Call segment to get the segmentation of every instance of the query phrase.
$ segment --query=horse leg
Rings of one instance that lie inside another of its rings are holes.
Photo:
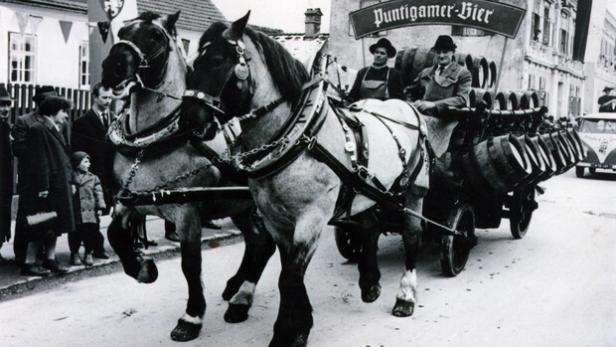
[[[172,330],[170,335],[173,341],[189,341],[197,338],[202,326],[202,321],[206,308],[206,302],[203,293],[203,285],[201,277],[201,264],[202,260],[201,253],[201,231],[198,214],[194,210],[190,210],[181,217],[175,220],[177,231],[180,237],[181,255],[181,266],[188,285],[188,299],[185,313],[178,321],[176,327]]]
[[[262,222],[256,212],[249,210],[232,218],[235,225],[242,231],[245,242],[245,249],[242,261],[237,273],[229,280],[223,293],[223,299],[230,300],[228,309],[224,315],[225,322],[234,323],[245,321],[248,317],[248,311],[252,304],[255,288],[269,259],[273,254],[275,250],[275,244],[269,232],[265,230]]]
[[[277,319],[274,325],[274,335],[268,347],[303,347],[307,345],[308,336],[313,325],[312,309],[304,282],[305,271],[316,249],[318,239],[325,224],[324,214],[320,211],[312,211],[304,214],[298,221],[291,239],[287,237],[292,234],[278,235],[282,238],[276,238],[280,253],[282,268],[278,283],[280,294],[280,304]]]
[[[360,222],[361,226],[358,231],[363,246],[363,250],[358,260],[359,280],[359,285],[361,292],[362,301],[369,303],[373,302],[380,296],[381,288],[379,281],[381,276],[377,260],[378,240],[380,235],[380,231],[375,219],[371,213],[366,216],[361,218]]]
[[[133,242],[131,234],[129,230],[125,228],[126,220],[130,218],[131,212],[124,208],[118,213],[114,214],[112,221],[108,227],[107,234],[108,240],[115,252],[119,257],[126,274],[134,278],[139,282],[144,283],[152,283],[157,279],[158,273],[156,266],[151,258],[143,258],[137,253],[133,247]],[[132,227],[136,227],[134,224]]]
[[[405,226],[402,235],[405,252],[405,271],[400,281],[400,287],[396,297],[396,302],[392,311],[393,315],[399,317],[407,317],[412,315],[413,313],[417,298],[416,299],[417,286],[416,263],[421,237],[422,227],[420,219],[406,214],[405,219]],[[422,211],[423,200],[420,198],[407,198],[407,202],[406,206],[414,211],[418,212]]]

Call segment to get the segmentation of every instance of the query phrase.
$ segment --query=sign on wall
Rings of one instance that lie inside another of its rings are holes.
[[[378,32],[407,26],[428,25],[456,25],[475,28],[513,38],[515,37],[527,10],[507,4],[484,0],[394,0],[380,3],[351,12],[350,17],[356,39]]]

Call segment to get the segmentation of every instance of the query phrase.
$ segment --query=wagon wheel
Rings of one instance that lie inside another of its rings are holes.
[[[441,268],[445,276],[453,277],[460,273],[465,267],[471,249],[476,243],[476,237],[474,233],[475,227],[475,216],[472,207],[468,204],[461,204],[453,209],[446,223],[451,227],[462,233],[461,235],[443,235],[441,238]]]
[[[537,205],[535,201],[535,191],[533,186],[529,189],[514,192],[509,205],[509,211],[510,228],[512,236],[516,239],[520,239],[524,237],[528,230],[534,209],[536,209]]]
[[[355,232],[348,226],[337,226],[335,229],[335,239],[337,247],[341,255],[349,261],[352,262],[356,262],[359,258],[360,255],[363,249],[363,245],[357,232]]]

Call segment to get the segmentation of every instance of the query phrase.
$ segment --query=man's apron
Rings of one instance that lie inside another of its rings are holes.
[[[387,72],[385,81],[379,80],[366,80],[367,75],[370,70],[370,67],[366,72],[363,77],[360,88],[360,99],[365,99],[372,98],[376,99],[385,100],[389,99],[388,87],[388,82],[390,70],[387,66]]]

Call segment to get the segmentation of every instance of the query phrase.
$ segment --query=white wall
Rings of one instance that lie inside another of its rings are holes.
[[[35,32],[31,24],[27,26],[24,33],[37,35],[36,76],[35,84],[49,84],[61,87],[78,88],[79,82],[79,46],[81,42],[88,40],[87,16],[82,14],[11,4],[3,4],[0,8],[0,52],[4,52],[0,56],[0,82],[8,82],[8,32],[20,32],[17,18],[14,12],[19,12],[29,15],[38,16],[43,18]],[[65,42],[59,22],[61,20],[73,22],[68,42]]]

